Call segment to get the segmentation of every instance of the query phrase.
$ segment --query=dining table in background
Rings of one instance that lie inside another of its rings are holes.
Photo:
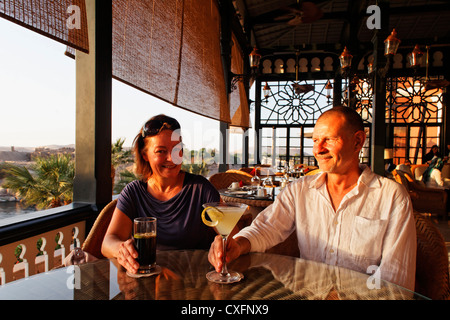
[[[273,204],[275,198],[279,193],[282,189],[279,187],[265,188],[267,192],[267,195],[263,197],[258,197],[254,194],[249,194],[248,191],[251,188],[245,187],[237,190],[223,189],[218,190],[220,195],[221,199],[226,202],[235,202],[247,204],[248,208],[244,215],[251,214],[252,220],[263,210],[267,207]]]
[[[104,259],[84,264],[60,268],[8,283],[0,287],[0,299],[53,300],[173,300],[185,301],[206,300],[238,300],[242,302],[248,300],[326,300],[333,299],[366,300],[418,300],[426,298],[406,289],[366,274],[339,267],[293,257],[266,253],[252,253],[241,256],[229,264],[229,268],[241,272],[245,278],[237,283],[225,285],[213,283],[206,279],[206,273],[213,268],[208,261],[208,251],[202,250],[157,251],[157,263],[161,268],[161,274],[139,278],[129,277],[124,269],[113,259]]]

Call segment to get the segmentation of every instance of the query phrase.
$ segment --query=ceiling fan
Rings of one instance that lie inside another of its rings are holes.
[[[430,47],[428,45],[426,48],[427,52],[426,53],[426,75],[424,83],[424,87],[425,91],[436,89],[442,89],[450,85],[450,81],[446,80],[447,79],[434,80],[430,80],[428,72],[429,62],[429,51]]]
[[[288,12],[288,13],[277,17],[273,20],[278,21],[287,21],[287,25],[295,26],[299,25],[303,23],[311,23],[319,19],[324,15],[321,9],[317,7],[317,5],[312,2],[304,1],[297,0],[297,3],[295,7],[287,7],[280,9]]]
[[[294,83],[292,84],[293,90],[297,95],[304,94],[314,90],[315,87],[313,85],[307,84],[301,85],[298,83],[299,61],[299,57],[300,53],[298,50],[296,53],[296,66],[295,70],[296,74],[296,79]]]

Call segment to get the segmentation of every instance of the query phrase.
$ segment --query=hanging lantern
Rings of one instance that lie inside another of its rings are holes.
[[[257,48],[255,46],[253,50],[250,54],[249,57],[250,63],[250,67],[253,68],[258,68],[260,63],[261,56],[258,52]]]
[[[331,89],[333,89],[333,85],[331,83],[329,79],[326,85],[325,84],[325,88],[327,91],[327,97],[328,99],[331,95]]]
[[[361,80],[357,77],[359,76],[354,75],[349,85],[351,91],[353,92],[357,92],[358,90],[359,85],[360,81]]]
[[[331,93],[331,89],[332,91],[333,87],[330,81],[328,79],[328,83],[327,81],[325,88],[327,90],[327,94],[326,96],[328,100],[328,103],[330,103]]]
[[[266,100],[267,100],[267,99],[270,95],[270,91],[271,89],[267,82],[266,82],[264,87],[263,88],[263,94]]]
[[[373,73],[374,69],[373,71],[373,63],[371,62],[369,62],[367,66],[367,70],[369,75]]]
[[[342,69],[346,69],[351,67],[351,62],[353,57],[350,53],[346,47],[345,47],[343,51],[339,57],[341,66]]]
[[[408,59],[411,67],[417,67],[421,64],[423,55],[423,53],[420,49],[419,45],[416,45],[413,51],[408,55]]]
[[[385,55],[395,55],[401,41],[396,37],[397,34],[394,28],[390,35],[388,36],[384,42],[385,44]]]

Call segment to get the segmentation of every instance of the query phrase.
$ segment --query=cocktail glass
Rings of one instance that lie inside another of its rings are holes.
[[[234,271],[229,271],[226,262],[226,257],[227,239],[248,206],[246,204],[238,203],[212,202],[214,203],[207,203],[203,204],[204,209],[202,213],[202,219],[205,224],[211,227],[214,227],[216,231],[222,236],[223,254],[223,263],[221,272],[212,271],[206,274],[207,279],[213,282],[225,284],[232,283],[240,281],[243,277],[241,273]]]

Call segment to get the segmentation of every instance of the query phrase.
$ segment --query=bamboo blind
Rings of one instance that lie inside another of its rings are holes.
[[[78,50],[88,53],[89,49],[85,0],[0,0],[0,17],[4,18],[62,43],[70,46]]]
[[[112,37],[112,73],[114,78],[176,106],[201,115],[228,123],[235,126],[249,127],[248,99],[242,82],[238,83],[238,88],[228,96],[226,89],[221,53],[220,17],[217,0],[113,0],[112,5],[113,32]],[[88,52],[88,38],[85,0],[0,0],[0,16],[8,19],[83,52]],[[239,74],[243,73],[243,53],[233,36],[232,59],[232,71]],[[81,28],[67,28],[67,20],[71,18],[68,9],[73,4],[81,9]]]
[[[219,119],[226,122],[231,122],[225,87],[224,73],[221,60],[220,35],[220,17],[215,0],[206,1],[186,0],[154,0],[150,1],[128,0],[128,1],[113,1],[113,76],[118,79],[168,102],[185,109],[215,119]]]

